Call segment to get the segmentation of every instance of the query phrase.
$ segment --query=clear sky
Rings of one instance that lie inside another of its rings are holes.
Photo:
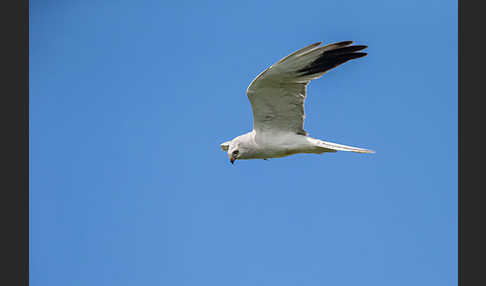
[[[107,1],[84,0],[56,1],[31,1],[30,20],[30,280],[32,286],[101,285],[214,285],[300,285],[376,285],[457,285],[457,1],[444,0],[378,1],[339,0],[333,1]],[[298,155],[279,159],[238,161],[232,166],[219,144],[252,129],[252,114],[245,90],[256,75],[289,53],[319,40],[327,43],[346,40],[369,46],[368,56],[343,64],[308,86],[305,129],[314,137],[333,142],[376,150],[377,154],[336,153],[321,155]]]

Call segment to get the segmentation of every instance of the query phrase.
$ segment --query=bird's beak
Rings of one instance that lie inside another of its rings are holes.
[[[234,165],[234,161],[236,160],[236,157],[235,159],[231,153],[229,154],[228,155],[230,161],[232,165],[233,163]]]

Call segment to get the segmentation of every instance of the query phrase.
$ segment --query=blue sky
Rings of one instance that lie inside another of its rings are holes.
[[[30,280],[32,286],[83,285],[307,285],[457,285],[457,1],[233,1],[86,1],[31,1],[30,14]],[[376,150],[374,155],[340,152],[322,155],[297,155],[281,159],[238,161],[232,166],[219,144],[252,129],[252,113],[245,91],[252,79],[270,65],[299,48],[320,40],[326,43],[348,40],[369,46],[367,57],[345,63],[309,85],[305,128],[313,138]]]

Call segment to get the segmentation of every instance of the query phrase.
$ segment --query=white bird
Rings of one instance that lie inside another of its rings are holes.
[[[304,110],[304,104],[307,86],[311,80],[319,78],[329,70],[350,60],[366,56],[365,52],[357,52],[368,47],[363,45],[351,45],[353,41],[344,41],[320,47],[323,42],[318,42],[301,49],[285,57],[258,75],[252,82],[246,92],[253,110],[253,130],[221,144],[222,151],[226,151],[232,165],[236,159],[260,159],[277,158],[300,153],[308,153],[321,154],[326,152],[349,151],[361,153],[375,153],[375,151],[323,141],[310,137],[303,127],[305,115]]]

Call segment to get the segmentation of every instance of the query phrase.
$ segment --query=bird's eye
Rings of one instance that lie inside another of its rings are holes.
[[[233,151],[233,156],[234,156],[238,155],[239,151],[238,150],[234,150],[236,151]]]

